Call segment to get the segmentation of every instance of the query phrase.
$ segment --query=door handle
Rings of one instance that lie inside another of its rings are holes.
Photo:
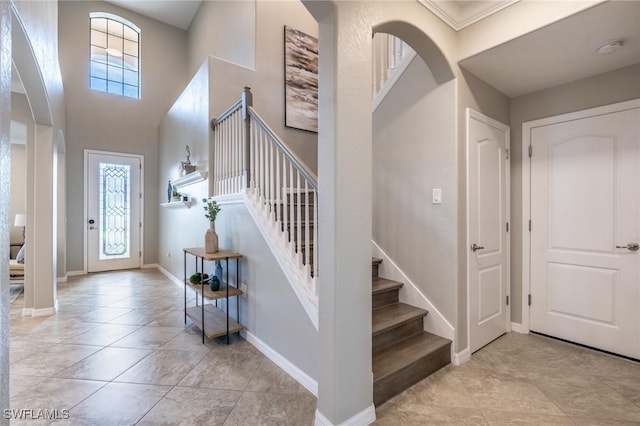
[[[474,243],[473,245],[472,243],[471,250],[474,252],[478,250],[482,250],[485,248],[482,246],[480,246]]]
[[[89,229],[91,230],[98,229],[96,227],[92,226],[90,226]]]
[[[640,245],[639,244],[635,242],[631,242],[631,243],[626,244],[628,245],[620,246],[616,245],[616,248],[623,249],[627,249],[631,251],[637,251],[640,249]]]

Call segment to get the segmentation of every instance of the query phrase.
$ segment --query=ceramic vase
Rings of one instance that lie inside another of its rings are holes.
[[[218,252],[218,236],[215,230],[215,221],[210,221],[210,228],[206,230],[205,237],[205,253],[214,253]]]

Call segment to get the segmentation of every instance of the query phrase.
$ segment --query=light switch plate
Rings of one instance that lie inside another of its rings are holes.
[[[442,189],[440,188],[436,188],[432,189],[432,204],[442,204]]]

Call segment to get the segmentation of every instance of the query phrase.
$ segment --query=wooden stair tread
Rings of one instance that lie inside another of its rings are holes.
[[[372,264],[375,265],[379,265],[383,260],[379,258],[372,257]]]
[[[399,282],[383,278],[377,277],[372,279],[372,294],[378,294],[384,292],[401,288],[404,284]]]
[[[374,383],[384,379],[397,372],[441,350],[450,345],[451,341],[424,331],[423,333],[406,339],[374,355],[372,361],[373,367]]]
[[[385,331],[399,326],[407,322],[421,318],[427,315],[429,311],[403,303],[397,302],[376,308],[372,310],[372,335],[374,336]]]

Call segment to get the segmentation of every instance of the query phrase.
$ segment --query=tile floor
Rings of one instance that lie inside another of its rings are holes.
[[[236,338],[230,346],[209,339],[203,346],[196,327],[184,326],[182,289],[154,270],[94,274],[87,277],[75,277],[58,287],[60,310],[54,317],[22,318],[22,296],[11,307],[11,405],[13,409],[69,409],[70,418],[56,423],[82,425],[312,425],[316,403],[315,397],[244,340]],[[474,354],[472,360],[459,367],[448,366],[379,407],[377,425],[479,424],[602,425],[640,425],[640,364],[538,336],[510,333]],[[47,424],[47,421],[12,421],[11,424]]]

